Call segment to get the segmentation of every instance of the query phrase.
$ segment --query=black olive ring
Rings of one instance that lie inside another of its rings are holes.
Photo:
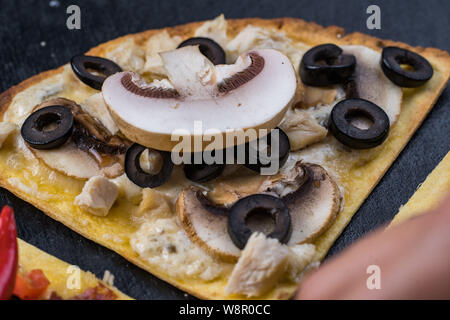
[[[189,46],[193,46],[198,45],[201,53],[205,56],[215,65],[222,64],[226,64],[226,56],[224,51],[222,47],[218,43],[213,40],[209,38],[201,37],[194,37],[186,40],[179,44],[178,48]]]
[[[388,136],[390,124],[387,114],[377,105],[367,100],[356,98],[352,99],[347,99],[340,102],[333,107],[330,117],[329,124],[329,129],[336,139],[345,145],[352,148],[361,149],[372,148],[381,144]],[[373,124],[367,129],[361,129],[351,124],[351,119],[358,116],[367,118],[371,120]]]
[[[140,161],[140,157],[142,152],[147,148],[137,143],[133,143],[127,150],[125,158],[125,171],[128,178],[134,183],[139,186],[143,188],[155,188],[165,183],[169,178],[172,172],[174,165],[171,159],[171,153],[169,152],[154,150],[159,152],[162,158],[163,162],[162,168],[160,170],[157,174],[151,174],[146,172],[141,168]]]
[[[225,163],[216,163],[208,164],[204,162],[204,158],[205,152],[207,152],[214,156],[214,150],[212,151],[206,151],[201,153],[202,159],[202,163],[194,163],[195,159],[195,153],[191,154],[191,164],[184,164],[184,171],[186,178],[194,182],[200,183],[212,180],[218,177],[223,171],[225,167]]]
[[[98,57],[81,55],[77,55],[71,58],[71,65],[72,69],[75,74],[82,82],[91,87],[97,90],[101,90],[103,83],[107,77],[123,70],[118,65],[110,60]],[[96,75],[88,71],[89,69],[94,70],[102,75]]]
[[[228,232],[233,242],[239,249],[243,249],[245,246],[252,233],[249,227],[247,226],[246,221],[250,214],[269,213],[275,222],[274,230],[266,236],[277,239],[282,243],[286,243],[289,239],[291,234],[291,218],[289,210],[285,204],[280,198],[265,194],[254,194],[238,200],[230,209],[228,220]]]
[[[74,123],[74,118],[70,109],[64,106],[59,105],[55,105],[40,109],[32,113],[24,122],[21,128],[21,136],[28,145],[35,149],[40,149],[44,150],[57,148],[65,143],[71,136]],[[52,124],[56,124],[55,128],[45,129]]]
[[[396,47],[385,47],[382,52],[381,66],[384,73],[392,82],[399,86],[411,88],[417,87],[422,85],[430,79],[433,75],[433,69],[428,61],[420,55],[408,50]],[[401,67],[402,64],[411,66],[414,70],[406,70]]]
[[[333,44],[322,44],[307,51],[303,56],[300,64],[299,73],[301,79],[303,83],[312,86],[325,86],[343,83],[353,74],[356,64],[355,56],[342,54],[343,50],[339,47]]]
[[[278,145],[279,147],[277,160],[280,168],[285,164],[288,158],[290,150],[290,144],[289,139],[286,133],[281,129],[277,127],[271,131],[267,137],[267,145],[271,146],[273,142],[272,139],[272,132],[277,129],[278,133]],[[260,173],[262,168],[266,168],[271,166],[271,163],[263,164],[260,157],[260,153],[256,150],[255,151],[257,159],[252,158],[250,153],[251,143],[247,143],[243,145],[236,146],[236,150],[235,155],[238,159],[239,152],[242,152],[242,147],[244,147],[245,157],[245,161],[244,166],[256,172]],[[258,140],[258,148],[260,148],[260,144]],[[268,156],[271,161],[272,155]]]

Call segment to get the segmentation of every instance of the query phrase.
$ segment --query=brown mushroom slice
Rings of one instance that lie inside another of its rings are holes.
[[[309,172],[309,179],[295,192],[288,195],[283,198],[289,209],[291,215],[292,231],[291,237],[287,244],[292,245],[314,241],[319,236],[331,225],[340,209],[341,195],[338,187],[323,167],[315,164],[304,164],[304,166]]]
[[[191,186],[183,190],[178,199],[176,205],[177,214],[183,228],[191,240],[212,255],[218,257],[227,262],[236,262],[239,257],[241,250],[234,245],[229,236],[227,229],[227,215],[215,214],[205,208],[197,197],[197,192],[203,191],[199,188]]]
[[[73,101],[63,98],[56,98],[44,102],[36,106],[34,110],[53,105],[60,105],[65,106],[71,109],[76,121],[71,139],[65,144],[58,148],[50,150],[39,150],[31,148],[30,149],[38,159],[42,160],[47,166],[69,176],[81,179],[88,179],[94,176],[101,175],[110,178],[114,178],[120,176],[124,171],[124,156],[123,154],[126,150],[127,141],[117,135],[111,136],[104,126],[92,117]]]
[[[270,186],[281,180],[284,176],[280,174],[270,176],[266,175],[261,175],[250,170],[243,166],[241,166],[236,172],[231,175],[218,177],[211,189],[207,194],[207,197],[214,203],[221,206],[231,207],[232,204],[241,198],[249,195],[263,192]]]
[[[312,164],[304,164],[297,162],[293,168],[283,175],[281,179],[274,179],[270,185],[266,185],[255,193],[264,193],[281,197],[288,207],[291,215],[292,230],[291,237],[288,243],[292,245],[312,240],[328,228],[339,210],[340,194],[336,185],[321,166]],[[178,199],[176,208],[178,216],[182,226],[192,241],[212,255],[229,262],[236,262],[241,252],[234,244],[229,235],[227,227],[227,215],[223,205],[212,202],[205,190],[191,186],[183,191]],[[273,221],[262,216],[248,218],[247,224],[251,230],[270,234]]]
[[[103,96],[112,116],[120,129],[129,139],[145,146],[159,150],[170,151],[181,142],[173,137],[173,133],[197,149],[209,145],[208,134],[228,136],[232,134],[240,136],[246,133],[248,138],[248,129],[256,129],[258,135],[266,132],[257,129],[272,129],[280,123],[295,94],[296,80],[294,69],[288,58],[278,51],[271,49],[254,50],[244,54],[232,65],[213,65],[200,51],[198,47],[188,46],[172,51],[161,53],[169,79],[146,84],[139,75],[128,72],[118,73],[105,80],[102,90]],[[234,139],[223,139],[226,148],[236,143]],[[193,143],[194,137],[205,143],[200,146]],[[193,125],[200,120],[203,127],[199,129]]]

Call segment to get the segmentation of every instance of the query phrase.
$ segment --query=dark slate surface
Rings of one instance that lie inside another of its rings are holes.
[[[222,13],[231,18],[254,17],[271,18],[285,16],[293,16],[324,25],[338,25],[344,27],[347,32],[360,31],[379,37],[403,41],[413,45],[432,46],[450,51],[450,5],[448,0],[369,1],[348,0],[344,1],[294,0],[219,1],[207,0],[162,1],[128,0],[122,1],[100,0],[94,1],[0,0],[0,90],[2,91],[39,72],[57,67],[67,62],[75,54],[86,51],[95,45],[125,34],[156,28],[212,18]],[[450,132],[449,117],[450,95],[448,87],[426,120],[394,164],[360,209],[331,250],[330,255],[335,254],[359,237],[376,227],[391,220],[401,204],[405,203],[417,187],[445,155],[450,148]],[[116,277],[116,285],[127,294],[140,299],[183,299],[188,297],[178,290],[134,266],[116,254],[78,235],[61,224],[49,218],[32,206],[20,200],[5,190],[0,190],[0,203],[15,207],[20,237],[56,256],[86,270],[90,270],[101,277],[105,269],[109,269]],[[82,30],[70,32],[66,27],[66,8],[71,4],[79,4],[82,12]],[[366,30],[366,9],[371,3],[381,6],[381,30]]]

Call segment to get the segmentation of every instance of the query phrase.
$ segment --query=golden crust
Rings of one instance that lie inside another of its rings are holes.
[[[331,245],[348,223],[353,215],[384,174],[414,133],[432,107],[447,83],[450,73],[450,57],[447,52],[432,48],[412,47],[406,44],[386,40],[382,40],[359,33],[345,35],[343,29],[335,26],[327,27],[322,27],[314,23],[292,18],[283,18],[268,20],[256,18],[252,19],[228,19],[228,35],[234,36],[248,24],[283,31],[290,38],[312,45],[328,42],[339,44],[362,44],[379,51],[386,45],[396,45],[417,52],[429,60],[435,71],[433,78],[424,86],[416,91],[403,104],[409,108],[402,108],[402,112],[398,121],[391,131],[390,136],[386,142],[385,152],[378,156],[376,160],[365,164],[359,173],[365,174],[365,179],[347,179],[354,180],[346,185],[353,191],[345,196],[345,204],[335,221],[325,233],[315,241],[317,252],[316,259],[322,259]],[[96,234],[87,230],[67,212],[61,210],[47,201],[40,200],[34,196],[23,192],[17,187],[8,182],[7,178],[2,175],[0,179],[0,185],[6,188],[15,194],[43,211],[49,216],[73,229],[85,237],[113,250],[133,263],[175,286],[200,298],[213,299],[226,299],[231,297],[224,296],[223,291],[226,281],[208,283],[192,280],[186,281],[174,279],[163,272],[152,268],[125,244],[117,244],[107,241]],[[172,35],[179,35],[184,39],[193,35],[196,28],[200,26],[203,22],[195,22],[184,25],[156,30],[151,30],[136,34],[128,35],[102,44],[90,50],[87,54],[101,56],[113,49],[127,39],[131,38],[135,40],[137,44],[141,44],[152,35],[165,29]],[[15,96],[23,90],[59,73],[64,69],[61,68],[41,73],[8,90],[0,95],[0,115],[3,115]],[[273,299],[285,299],[290,297],[296,289],[296,284],[281,284],[265,296],[256,298]]]
[[[392,221],[389,227],[406,221],[414,217],[425,213],[436,208],[445,198],[449,196],[450,188],[450,151],[447,154],[428,176],[424,182],[420,184],[416,191],[406,204],[402,206],[397,214]]]

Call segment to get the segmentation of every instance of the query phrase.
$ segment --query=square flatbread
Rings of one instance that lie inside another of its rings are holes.
[[[324,158],[317,160],[320,164],[337,172],[340,187],[343,193],[344,204],[335,221],[327,231],[314,242],[316,249],[315,260],[321,260],[363,202],[399,154],[431,109],[448,81],[450,72],[450,59],[447,52],[432,48],[411,47],[405,44],[376,38],[359,33],[345,34],[344,29],[334,26],[325,28],[316,24],[297,19],[289,18],[266,20],[256,18],[250,19],[227,20],[227,32],[229,37],[233,37],[250,24],[278,34],[283,34],[292,41],[312,46],[324,43],[334,43],[338,45],[354,44],[363,45],[380,52],[384,46],[393,45],[409,49],[425,57],[431,64],[434,70],[434,74],[431,80],[421,87],[414,89],[403,90],[402,110],[397,123],[392,127],[388,138],[382,146],[373,151],[342,150],[332,158]],[[201,298],[214,299],[241,298],[234,296],[225,296],[224,290],[230,270],[213,280],[185,277],[177,273],[176,268],[170,265],[176,261],[169,260],[164,264],[152,262],[151,257],[142,257],[133,250],[130,243],[130,236],[138,230],[136,219],[131,219],[133,212],[138,212],[139,203],[128,201],[117,201],[107,217],[94,216],[74,205],[74,199],[81,191],[84,181],[72,178],[54,171],[35,159],[31,161],[25,154],[14,134],[6,140],[0,152],[0,185],[87,238],[113,250],[135,264],[179,288]],[[29,79],[3,93],[0,97],[0,114],[3,118],[5,114],[13,106],[19,110],[30,108],[44,100],[57,96],[62,96],[80,103],[88,96],[97,92],[82,84],[68,71],[70,67],[65,67],[45,72]],[[146,40],[164,30],[150,30],[138,34],[128,35],[106,43],[90,50],[87,54],[104,57],[118,48],[125,48],[132,41],[138,50],[143,50]],[[284,299],[290,297],[297,288],[297,284],[292,282],[284,282],[279,284],[272,290],[258,299]],[[193,36],[196,29],[203,25],[202,21],[164,29],[173,37],[185,39]],[[139,64],[143,62],[123,55],[118,57],[131,64]],[[166,188],[178,188],[170,184]]]

